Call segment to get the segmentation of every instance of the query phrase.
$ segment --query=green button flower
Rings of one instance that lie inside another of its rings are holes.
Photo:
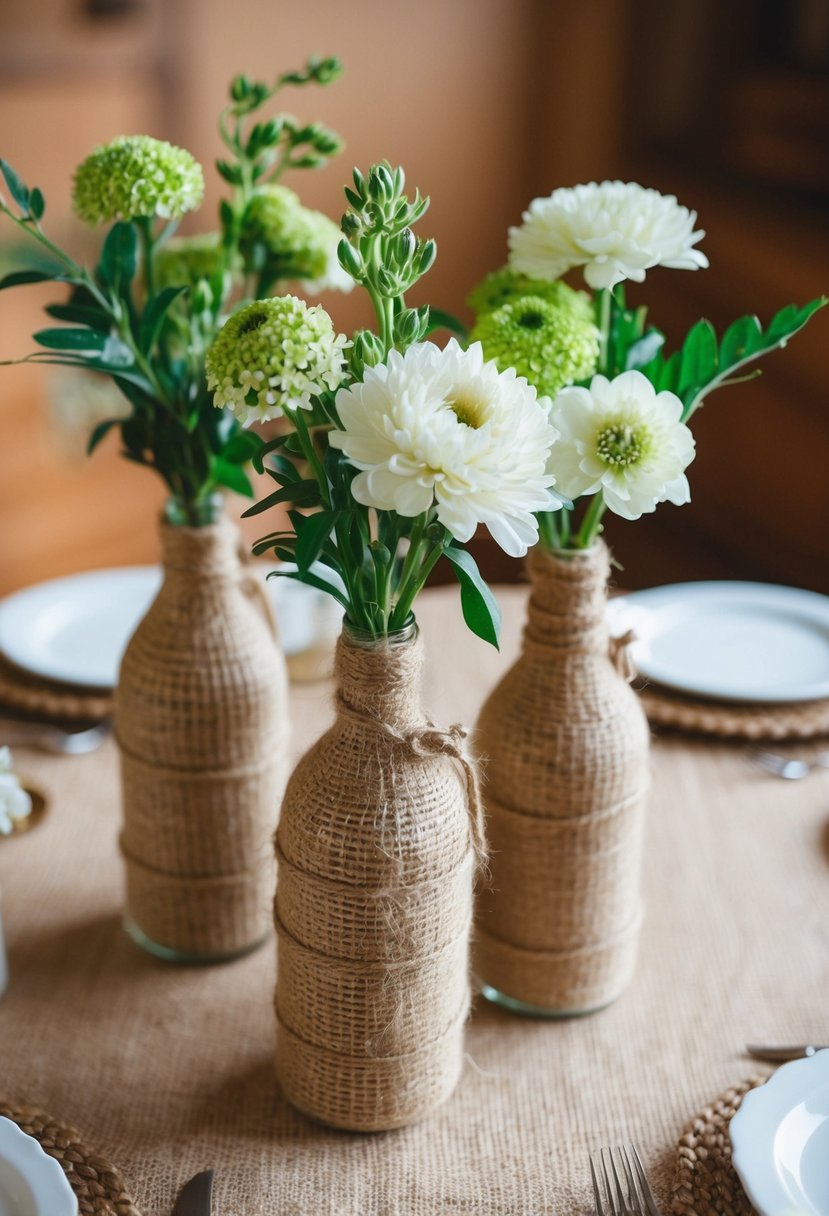
[[[263,246],[280,279],[296,279],[306,281],[309,290],[320,291],[330,288],[347,291],[353,287],[353,280],[340,268],[336,250],[342,234],[338,226],[324,214],[304,207],[294,191],[280,185],[262,187],[250,202],[245,217],[243,244],[259,243]]]
[[[202,168],[188,151],[147,136],[119,137],[95,149],[77,169],[74,177],[73,206],[80,218],[91,224],[144,217],[179,218],[187,212],[198,208],[203,198],[204,184]]]
[[[485,277],[481,283],[476,286],[467,298],[468,305],[479,315],[491,312],[520,297],[529,296],[538,297],[563,310],[570,311],[584,320],[593,320],[593,306],[587,293],[574,290],[561,280],[555,281],[532,279],[505,266]]]
[[[335,334],[331,318],[320,305],[310,306],[294,296],[286,295],[254,302],[241,309],[228,320],[207,353],[206,366],[208,385],[217,407],[229,407],[244,425],[279,417],[284,409],[311,408],[311,398],[326,390],[336,389],[345,378],[345,335]]]
[[[562,308],[539,296],[532,295],[518,298],[492,312],[480,316],[471,334],[471,341],[480,341],[486,358],[494,360],[501,371],[511,367],[537,389],[540,395],[553,396],[566,385],[589,378],[595,371],[599,354],[599,340],[598,331],[591,318],[569,308]]]

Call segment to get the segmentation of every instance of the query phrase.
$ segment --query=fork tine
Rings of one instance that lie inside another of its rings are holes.
[[[589,1163],[594,1195],[594,1200],[596,1211],[596,1216],[605,1216],[604,1207],[602,1200],[592,1154],[589,1154]]]
[[[606,1189],[608,1194],[613,1216],[624,1216],[625,1203],[611,1147],[606,1150],[602,1149],[602,1163]]]
[[[628,1159],[632,1161],[638,1183],[638,1189],[641,1193],[644,1203],[644,1209],[648,1216],[661,1216],[660,1210],[657,1205],[653,1194],[643,1165],[636,1146],[631,1143],[627,1150]]]

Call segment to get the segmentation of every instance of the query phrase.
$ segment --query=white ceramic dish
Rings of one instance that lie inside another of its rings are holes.
[[[829,1050],[822,1050],[811,1057],[790,1062],[779,1068],[765,1084],[747,1093],[730,1124],[733,1165],[752,1203],[761,1216],[826,1216],[829,1211]]]
[[[723,581],[676,584],[636,592],[610,601],[609,614],[613,633],[634,630],[633,660],[641,675],[668,688],[708,698],[748,702],[781,703],[805,701],[829,696],[829,597],[801,589],[759,583]]]
[[[87,572],[39,584],[15,593],[0,602],[0,652],[19,667],[44,678],[104,690],[115,686],[120,661],[128,640],[156,594],[161,582],[161,570],[156,567],[128,567]],[[288,579],[269,579],[267,585],[279,626],[281,644],[285,654],[297,654],[309,648],[323,635],[332,631],[341,615],[334,600],[322,592]]]
[[[59,1163],[46,1154],[35,1139],[21,1131],[15,1123],[4,1117],[0,1117],[0,1216],[78,1216],[78,1203]]]

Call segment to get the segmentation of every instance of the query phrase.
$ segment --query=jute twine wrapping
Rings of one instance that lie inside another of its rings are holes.
[[[464,1027],[469,1005],[468,950],[475,860],[482,847],[476,779],[458,727],[444,733],[425,720],[418,700],[423,647],[416,634],[383,644],[361,645],[344,633],[336,649],[337,717],[334,725],[301,760],[288,784],[277,833],[278,880],[274,915],[279,940],[276,990],[277,1074],[287,1098],[300,1110],[330,1125],[357,1131],[387,1130],[417,1121],[443,1102],[453,1091],[462,1068]]]
[[[117,1169],[105,1158],[91,1151],[82,1141],[77,1131],[63,1125],[37,1109],[0,1101],[0,1114],[16,1123],[23,1131],[37,1140],[45,1152],[60,1163],[77,1198],[80,1216],[141,1216]]]
[[[679,1141],[676,1171],[672,1189],[671,1216],[757,1216],[745,1192],[731,1162],[730,1121],[739,1108],[746,1093],[764,1082],[765,1077],[756,1076],[726,1091],[684,1127]]]
[[[123,659],[116,697],[116,728],[121,760],[124,811],[121,849],[126,866],[128,918],[154,943],[185,956],[208,959],[234,955],[262,941],[269,933],[274,874],[271,840],[287,770],[287,684],[284,663],[260,602],[261,586],[239,561],[237,529],[226,520],[197,529],[162,525],[164,584],[131,640]]]
[[[622,992],[634,969],[641,916],[639,887],[640,853],[648,769],[649,732],[641,706],[618,668],[623,652],[610,644],[605,619],[606,583],[609,571],[608,551],[603,544],[565,559],[536,549],[528,558],[532,589],[521,656],[484,704],[475,737],[486,766],[485,800],[493,879],[480,897],[476,934],[475,972],[479,979],[502,994],[540,1010],[565,1014],[589,1011],[606,1005]]]

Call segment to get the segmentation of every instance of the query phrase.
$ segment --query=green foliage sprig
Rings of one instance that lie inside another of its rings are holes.
[[[415,599],[440,557],[448,559],[460,584],[462,608],[467,625],[479,636],[497,647],[500,622],[499,607],[472,557],[437,519],[434,508],[413,518],[364,506],[355,499],[351,487],[357,471],[342,452],[326,442],[331,427],[340,427],[333,392],[319,394],[310,411],[282,406],[292,429],[259,448],[253,465],[268,474],[279,487],[245,512],[249,517],[281,505],[288,505],[289,526],[262,537],[253,548],[257,556],[269,552],[297,568],[273,572],[328,592],[343,606],[349,624],[378,638],[402,628],[410,621]],[[401,354],[436,328],[460,328],[453,318],[424,306],[408,308],[404,297],[428,271],[436,257],[436,242],[415,237],[411,226],[423,216],[430,202],[417,192],[412,200],[406,196],[404,171],[385,162],[371,167],[367,174],[354,170],[354,187],[345,191],[350,208],[343,217],[340,262],[371,297],[377,320],[377,332],[362,330],[355,335],[349,354],[350,373],[343,386],[361,380],[366,370],[386,361],[393,350]]]
[[[119,430],[124,457],[155,470],[181,505],[184,516],[195,524],[203,517],[200,508],[218,486],[251,496],[252,488],[244,468],[260,447],[261,439],[242,428],[229,412],[216,410],[206,386],[204,356],[234,298],[254,298],[275,285],[252,277],[242,249],[247,211],[258,187],[290,169],[319,168],[342,147],[339,137],[320,124],[303,125],[284,113],[259,122],[253,116],[284,87],[331,83],[342,71],[338,59],[310,59],[303,70],[283,73],[272,86],[238,75],[230,86],[230,101],[220,118],[220,130],[231,157],[216,163],[219,174],[235,189],[220,205],[220,230],[212,269],[195,279],[158,285],[159,256],[174,232],[180,212],[189,209],[199,188],[201,171],[187,153],[144,137],[119,140],[93,154],[79,171],[75,190],[87,165],[84,189],[88,192],[103,173],[93,163],[111,150],[152,163],[172,191],[176,180],[171,171],[192,165],[189,198],[178,207],[153,206],[143,196],[135,214],[126,214],[121,204],[104,240],[97,265],[90,271],[49,238],[41,223],[47,206],[41,189],[28,186],[8,163],[0,159],[0,169],[12,201],[0,195],[0,211],[41,250],[40,265],[8,273],[0,282],[0,290],[49,280],[68,285],[68,298],[45,308],[48,315],[63,324],[36,332],[33,339],[44,350],[4,363],[37,362],[79,368],[109,376],[131,405],[129,417],[106,419],[95,428],[89,442],[90,453],[111,430]],[[98,208],[84,208],[91,218],[104,218],[109,203],[103,198]],[[127,187],[114,195],[130,196]]]

